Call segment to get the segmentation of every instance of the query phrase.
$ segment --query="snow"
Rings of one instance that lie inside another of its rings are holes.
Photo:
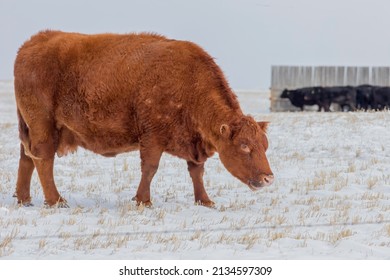
[[[242,108],[257,119],[271,121],[268,136],[270,145],[267,155],[275,176],[275,184],[254,193],[224,169],[217,156],[207,160],[205,179],[207,192],[217,205],[214,209],[194,205],[192,184],[184,161],[164,154],[152,185],[153,209],[137,207],[131,199],[134,195],[140,178],[140,161],[138,152],[122,154],[114,158],[105,158],[81,149],[75,154],[55,160],[55,178],[59,191],[68,201],[70,209],[48,209],[43,206],[43,194],[35,172],[33,176],[31,190],[34,207],[18,207],[13,196],[18,166],[19,146],[16,113],[12,82],[0,82],[0,259],[7,259],[178,259],[294,259],[298,260],[315,259],[390,259],[390,145],[390,112],[320,113],[315,112],[269,113],[268,92],[237,91]]]

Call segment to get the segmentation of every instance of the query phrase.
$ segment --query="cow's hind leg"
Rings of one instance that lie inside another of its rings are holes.
[[[50,121],[37,122],[30,126],[30,137],[31,143],[30,152],[42,186],[45,198],[45,205],[50,206],[54,206],[64,208],[68,207],[66,200],[61,197],[54,182],[54,172],[53,174],[55,152],[56,150],[54,124]]]
[[[30,157],[26,155],[23,144],[20,144],[20,155],[18,173],[16,188],[15,197],[17,197],[18,204],[26,206],[32,206],[30,192],[31,177],[35,167],[33,161]]]
[[[192,179],[194,188],[195,203],[201,205],[209,207],[214,207],[215,203],[211,201],[207,194],[205,190],[203,181],[204,169],[204,163],[198,164],[189,161],[187,162],[188,166],[188,170]]]
[[[152,205],[150,194],[150,185],[153,178],[158,168],[160,159],[162,154],[162,150],[156,145],[151,142],[153,141],[149,141],[146,143],[141,143],[140,153],[141,159],[141,170],[142,174],[141,179],[136,195],[136,196],[132,199],[136,201],[138,206],[142,204],[147,207],[151,207]]]

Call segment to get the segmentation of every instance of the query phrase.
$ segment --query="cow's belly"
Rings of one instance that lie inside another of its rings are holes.
[[[105,156],[111,157],[121,153],[139,150],[139,144],[136,136],[126,133],[120,133],[108,129],[103,131],[95,131],[95,132],[75,130],[65,126],[63,126],[58,131],[58,138],[57,153],[59,157],[75,151],[80,146],[95,153]]]

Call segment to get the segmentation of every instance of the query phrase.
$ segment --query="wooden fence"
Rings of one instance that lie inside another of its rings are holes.
[[[288,99],[281,99],[280,96],[281,92],[285,89],[292,89],[315,86],[356,86],[366,84],[381,86],[390,86],[390,67],[368,67],[334,66],[320,66],[316,67],[310,66],[272,66],[271,71],[271,94],[270,98],[271,104],[271,111],[275,112],[288,111],[295,111],[299,108],[293,107]]]

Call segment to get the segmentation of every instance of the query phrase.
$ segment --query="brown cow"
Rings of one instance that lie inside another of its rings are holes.
[[[67,207],[66,203],[57,190],[53,176],[53,168],[55,153],[59,156],[75,151],[79,146],[105,156],[114,156],[120,153],[140,150],[142,176],[135,198],[137,204],[151,205],[150,184],[159,164],[162,153],[166,152],[186,160],[194,188],[195,202],[207,206],[214,206],[203,187],[204,162],[217,151],[226,169],[253,190],[272,184],[273,175],[265,154],[268,144],[265,134],[267,123],[254,121],[252,117],[243,115],[236,97],[228,85],[221,70],[203,49],[191,42],[172,40],[153,34],[133,34],[121,35],[111,34],[89,35],[56,31],[42,31],[23,44],[18,52],[14,66],[15,86],[21,148],[16,194],[19,204],[30,205],[30,183],[32,172],[36,168],[43,188],[46,204],[52,206]]]

